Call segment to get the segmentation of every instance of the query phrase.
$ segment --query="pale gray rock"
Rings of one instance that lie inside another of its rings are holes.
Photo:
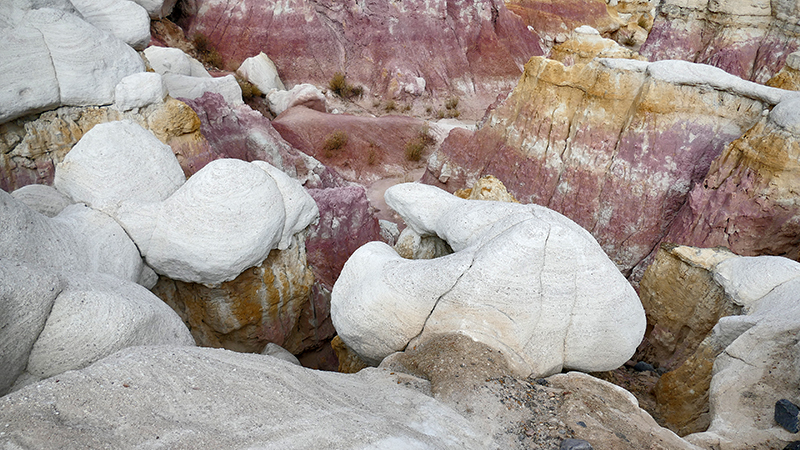
[[[781,102],[772,109],[769,116],[770,121],[792,133],[800,134],[800,95]]]
[[[86,21],[100,29],[108,32],[137,50],[142,50],[150,43],[150,18],[147,11],[143,7],[132,1],[126,0],[70,0]]]
[[[172,74],[196,77],[211,78],[211,76],[205,69],[202,64],[179,49],[167,47],[152,46],[144,49],[144,54],[153,70],[157,73],[163,75],[170,73]]]
[[[349,347],[371,363],[378,362],[392,352],[420,344],[434,335],[459,332],[502,352],[519,375],[547,376],[565,368],[587,371],[613,370],[628,360],[640,342],[646,325],[643,308],[635,292],[590,234],[562,215],[541,206],[488,201],[477,202],[460,199],[435,187],[414,183],[405,183],[388,188],[385,195],[387,203],[404,218],[409,227],[421,236],[435,236],[447,242],[455,253],[430,260],[405,260],[386,244],[374,242],[359,248],[346,263],[332,291],[331,316],[339,335]]]
[[[179,98],[194,99],[202,96],[207,92],[212,92],[221,95],[229,105],[235,107],[243,104],[242,93],[238,83],[233,75],[228,75],[216,78],[210,78],[180,75],[171,73],[167,73],[163,75],[170,96],[174,98]]]
[[[300,361],[291,353],[282,347],[277,344],[273,343],[269,343],[260,354],[269,356],[283,360],[298,366],[302,366],[301,365]]]
[[[163,447],[167,448],[334,449],[487,449],[493,446],[490,438],[472,427],[469,422],[453,410],[405,385],[414,378],[377,369],[366,369],[354,375],[308,370],[274,358],[210,348],[160,346],[127,348],[82,370],[68,372],[0,398],[0,421],[3,425],[0,447],[13,448],[62,449],[66,443],[75,448],[104,447],[137,448]]]
[[[149,291],[138,284],[101,274],[73,274],[66,281],[66,286],[56,299],[44,328],[33,346],[29,357],[26,371],[29,376],[14,388],[70,370],[80,369],[123,348],[144,345],[159,345],[194,346],[194,340],[182,320],[170,307]]]
[[[31,349],[42,330],[56,298],[63,289],[63,284],[54,271],[37,266],[0,258],[0,351],[3,355],[3,363],[0,367],[0,396],[5,395],[13,385],[15,381],[25,370]]]
[[[137,108],[141,108],[152,104],[161,103],[168,94],[165,84],[160,74],[155,73],[143,72],[127,76],[122,79],[115,89],[115,107],[121,111],[128,111]]]
[[[745,304],[746,315],[726,318],[716,325],[710,337],[724,349],[714,362],[709,397],[711,424],[707,431],[686,436],[686,440],[704,448],[721,448],[735,450],[758,448],[773,448],[775,442],[790,442],[796,436],[774,423],[771,417],[776,399],[793,398],[800,388],[800,355],[797,338],[800,333],[800,305],[797,301],[797,294],[800,290],[800,263],[784,258],[768,256],[729,258],[715,266],[714,279],[721,283],[727,294]]]
[[[160,19],[168,16],[171,12],[178,0],[132,0],[144,8],[152,19]]]
[[[48,217],[53,217],[60,213],[63,209],[73,203],[71,199],[51,186],[45,185],[34,184],[24,186],[12,192],[10,195],[30,208]]]
[[[171,196],[159,204],[144,204],[138,209],[132,207],[120,210],[120,219],[133,238],[147,262],[156,272],[174,279],[211,285],[231,280],[247,268],[260,264],[279,243],[284,229],[286,211],[281,191],[273,179],[265,171],[250,163],[232,159],[219,159],[211,162],[195,174]]]
[[[71,205],[52,219],[32,210],[6,193],[0,190],[0,258],[13,260],[51,268],[59,272],[82,271],[97,271],[131,281],[139,280],[142,268],[142,262],[136,247],[124,231],[111,217],[82,205]]]
[[[302,105],[307,107],[325,112],[326,108],[326,101],[325,97],[319,89],[310,84],[299,84],[288,90],[274,90],[267,93],[267,99],[269,103],[269,107],[273,114],[278,115],[284,111],[294,106]]]
[[[144,71],[144,64],[136,51],[114,36],[91,25],[77,15],[61,9],[47,8],[24,10],[12,5],[0,36],[0,69],[4,82],[4,89],[0,91],[0,123],[28,114],[39,112],[62,105],[82,106],[112,104],[114,99],[114,91],[118,82],[127,75]]]
[[[265,54],[261,51],[258,55],[245,59],[237,70],[237,74],[256,86],[262,93],[270,93],[273,89],[282,90],[286,89],[278,74],[277,68],[272,60]]]
[[[113,215],[123,202],[158,202],[165,199],[179,188],[185,181],[185,175],[170,147],[158,140],[151,132],[130,121],[117,121],[97,125],[84,135],[56,168],[54,183],[56,188],[76,201],[83,202],[97,209]]]
[[[295,234],[304,230],[319,218],[319,210],[315,201],[300,183],[279,169],[263,161],[253,161],[252,164],[266,172],[275,182],[282,196],[285,209],[285,221],[280,241],[277,248],[282,251],[291,246],[292,238]]]

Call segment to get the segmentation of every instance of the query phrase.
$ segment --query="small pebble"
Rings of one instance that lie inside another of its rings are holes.
[[[584,440],[578,439],[566,439],[561,442],[559,449],[562,450],[594,450],[590,443]]]
[[[786,399],[782,399],[776,402],[774,416],[775,421],[786,430],[793,433],[797,433],[799,429],[798,424],[798,415],[800,412],[797,405]]]
[[[643,361],[640,361],[635,364],[633,368],[634,370],[639,372],[648,371],[655,372],[655,368],[650,364]]]

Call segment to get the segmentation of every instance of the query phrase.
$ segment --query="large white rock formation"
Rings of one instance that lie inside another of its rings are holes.
[[[170,73],[172,74],[206,78],[211,78],[211,76],[199,61],[191,57],[181,50],[177,48],[150,46],[143,51],[152,69],[157,73],[163,75]]]
[[[285,90],[285,87],[280,78],[276,67],[273,61],[265,54],[261,51],[258,55],[245,59],[237,70],[237,74],[256,86],[260,91],[266,94],[274,89],[281,90]]]
[[[743,307],[743,315],[722,317],[707,339],[723,350],[714,363],[709,394],[711,424],[707,431],[686,436],[686,440],[705,448],[723,448],[735,450],[755,448],[782,448],[786,443],[797,440],[797,436],[777,425],[772,418],[775,402],[786,397],[797,404],[800,385],[800,353],[798,349],[798,336],[800,332],[800,304],[797,300],[797,294],[800,290],[800,263],[783,257],[761,256],[757,257],[733,257],[719,263],[713,269],[714,280],[722,286],[731,300]]]
[[[454,410],[406,385],[425,385],[422,380],[377,369],[368,369],[353,375],[309,370],[275,358],[208,348],[164,346],[127,348],[82,370],[68,372],[0,398],[0,423],[4,424],[0,440],[1,448],[62,449],[66,443],[73,448],[111,447],[132,448],[197,448],[304,449],[314,448],[347,449],[484,449],[494,447],[491,437],[475,428]]]
[[[358,249],[347,262],[332,292],[331,317],[341,338],[361,356],[374,363],[393,352],[415,345],[439,333],[459,332],[500,350],[521,375],[545,376],[566,369],[589,371],[609,370],[620,366],[630,358],[642,338],[646,323],[643,309],[635,292],[589,233],[562,215],[541,206],[460,199],[434,187],[413,183],[392,186],[385,194],[387,203],[404,218],[409,227],[421,235],[434,235],[446,241],[453,250],[453,254],[430,260],[404,260],[389,245],[373,242]]]
[[[137,50],[143,50],[149,43],[151,37],[150,32],[150,18],[147,11],[141,5],[129,0],[70,0],[84,19],[96,27],[113,35]]]
[[[0,76],[3,80],[3,87],[0,91],[0,123],[28,114],[44,111],[63,105],[101,105],[113,103],[115,87],[119,81],[127,75],[144,71],[144,63],[135,50],[113,35],[86,22],[68,2],[43,2],[41,9],[33,9],[42,5],[21,1],[0,4]]]
[[[84,135],[57,167],[53,186],[76,201],[85,203],[94,208],[113,215],[123,202],[159,202],[171,195],[185,182],[185,176],[170,147],[158,140],[151,132],[130,121],[117,121],[97,125]]]

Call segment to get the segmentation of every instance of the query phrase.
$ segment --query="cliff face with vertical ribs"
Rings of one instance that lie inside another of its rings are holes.
[[[498,88],[511,88],[518,78],[524,64],[532,55],[542,55],[538,36],[527,28],[521,19],[508,11],[502,0],[432,0],[379,1],[287,0],[275,2],[252,0],[233,2],[222,0],[196,0],[195,9],[184,7],[185,20],[179,21],[190,37],[203,33],[223,57],[225,66],[234,69],[245,59],[263,51],[275,62],[282,80],[290,85],[305,82],[326,85],[336,71],[345,72],[349,81],[365,85],[371,93],[403,95],[424,79],[424,90],[434,95],[460,94],[485,98],[484,107],[496,97]]]
[[[712,161],[733,141],[759,121],[765,108],[775,104],[791,92],[750,83],[709,66],[677,61],[648,62],[622,59],[598,59],[570,66],[535,56],[528,64],[518,86],[501,105],[488,115],[479,131],[454,130],[430,160],[424,181],[453,190],[465,187],[482,175],[496,175],[522,203],[538,203],[561,212],[591,232],[622,271],[628,271],[648,255],[665,234],[693,185],[702,181]]]
[[[740,77],[761,83],[765,82],[779,70],[790,53],[798,49],[800,30],[797,25],[800,14],[800,5],[793,1],[693,0],[666,0],[661,4],[650,34],[641,49],[642,54],[651,60],[678,59],[713,65]]]

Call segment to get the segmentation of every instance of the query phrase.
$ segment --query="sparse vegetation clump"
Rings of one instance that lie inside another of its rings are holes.
[[[437,119],[450,118],[456,118],[460,116],[460,113],[457,108],[460,101],[458,97],[450,97],[444,102],[445,109],[439,109],[436,114]]]
[[[328,87],[331,91],[340,97],[346,99],[360,98],[363,94],[364,90],[362,86],[352,85],[347,82],[345,75],[341,72],[336,72],[329,82]]]
[[[192,41],[198,54],[198,59],[206,65],[221,69],[223,68],[224,64],[222,57],[219,53],[213,46],[209,38],[205,35],[201,33],[194,34],[194,36]]]
[[[257,86],[251,83],[240,76],[235,74],[235,79],[239,85],[242,92],[242,96],[244,100],[247,100],[254,97],[259,97],[263,95],[263,94]]]
[[[427,148],[435,143],[435,138],[430,133],[430,129],[426,123],[420,130],[417,136],[406,144],[405,151],[405,156],[408,161],[416,162],[421,160],[422,156]]]
[[[397,110],[397,106],[396,102],[392,99],[389,99],[384,106],[384,110],[387,112],[391,112]]]
[[[341,149],[347,144],[348,138],[347,134],[343,131],[337,130],[326,137],[323,146],[323,151],[325,156],[329,157],[333,156],[334,152]]]

